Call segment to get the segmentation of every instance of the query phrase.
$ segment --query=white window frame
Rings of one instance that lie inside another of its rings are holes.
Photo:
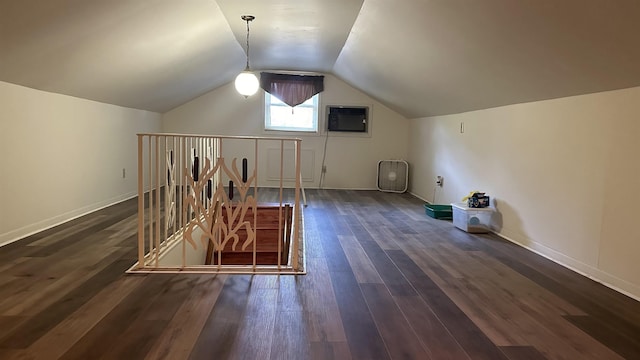
[[[282,131],[295,132],[314,133],[318,133],[319,125],[319,114],[320,94],[317,94],[312,97],[312,105],[300,104],[293,109],[300,107],[313,107],[313,128],[295,127],[277,126],[271,125],[271,106],[279,106],[271,104],[271,99],[272,95],[264,91],[265,96],[264,97],[264,131]],[[285,104],[281,106],[291,109],[291,107]]]

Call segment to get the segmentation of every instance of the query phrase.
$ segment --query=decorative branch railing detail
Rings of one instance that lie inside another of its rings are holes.
[[[211,161],[207,158],[201,173],[196,181],[193,176],[187,176],[187,181],[190,191],[185,193],[185,197],[183,201],[185,205],[185,211],[191,214],[194,220],[187,225],[184,232],[185,240],[191,244],[193,248],[197,248],[196,242],[193,238],[193,233],[196,228],[203,232],[199,239],[203,247],[210,241],[214,244],[214,251],[222,251],[230,240],[233,240],[231,248],[235,251],[240,240],[237,233],[242,227],[246,230],[247,238],[241,247],[244,251],[256,238],[253,224],[244,220],[247,210],[251,208],[255,214],[257,207],[257,202],[254,196],[247,194],[256,178],[255,172],[243,183],[236,164],[237,158],[232,159],[231,171],[226,165],[224,158],[218,158],[216,164],[212,166]],[[231,201],[220,181],[213,182],[214,178],[218,171],[223,172],[234,183],[238,184],[236,188],[240,195],[240,199],[235,207]],[[206,187],[215,182],[215,191],[209,196],[201,196],[205,191],[210,194]],[[227,212],[226,221],[223,221],[223,211]],[[214,211],[217,207],[222,207],[222,211]],[[185,174],[194,173],[189,171],[185,167]]]

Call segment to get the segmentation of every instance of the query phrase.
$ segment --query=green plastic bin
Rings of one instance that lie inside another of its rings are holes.
[[[451,220],[453,217],[452,206],[450,205],[426,204],[424,205],[426,214],[431,217],[436,219]]]

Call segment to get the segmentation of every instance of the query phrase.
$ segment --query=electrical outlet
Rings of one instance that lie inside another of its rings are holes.
[[[442,187],[443,185],[443,177],[441,176],[437,176],[436,181],[436,186]]]

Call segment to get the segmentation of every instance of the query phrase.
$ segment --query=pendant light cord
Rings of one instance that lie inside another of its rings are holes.
[[[249,22],[251,21],[250,19],[246,19],[247,29],[246,44],[247,50],[246,69],[244,70],[248,71],[250,70],[249,63],[249,37],[250,29]]]

